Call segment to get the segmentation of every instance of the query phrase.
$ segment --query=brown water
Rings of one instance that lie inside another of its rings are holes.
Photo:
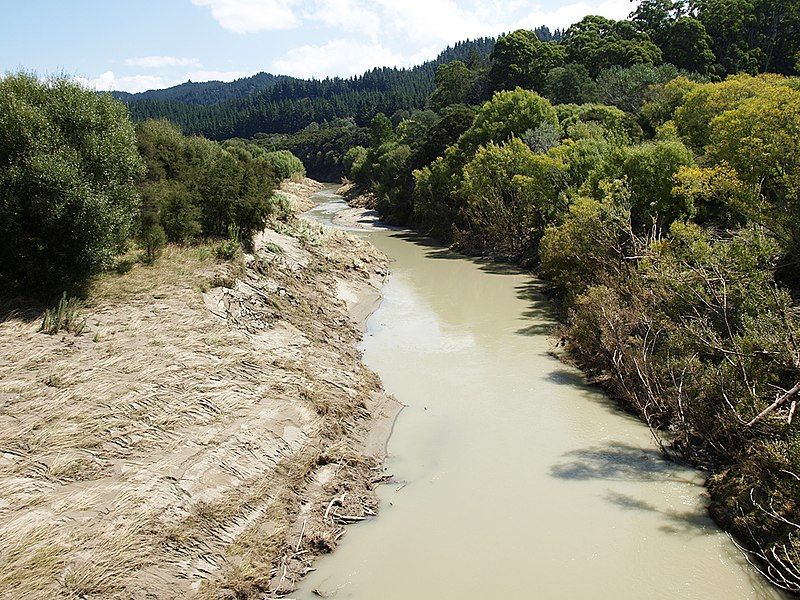
[[[612,599],[672,598],[709,599],[779,598],[746,563],[729,539],[707,518],[701,475],[662,460],[645,425],[615,409],[603,394],[584,385],[580,373],[549,356],[551,316],[536,280],[511,268],[459,257],[406,232],[378,230],[364,234],[393,260],[381,307],[370,319],[363,349],[366,363],[380,375],[387,389],[408,406],[399,417],[389,444],[388,470],[400,483],[380,487],[381,513],[376,519],[351,527],[336,552],[321,559],[294,598],[314,598],[315,589],[334,598],[379,599],[607,598]],[[327,191],[310,217],[324,222],[344,204]]]

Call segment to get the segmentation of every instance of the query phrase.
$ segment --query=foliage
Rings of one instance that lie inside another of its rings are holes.
[[[492,65],[489,75],[494,90],[512,90],[518,87],[540,91],[544,88],[545,78],[549,71],[562,65],[566,58],[566,51],[561,45],[554,42],[542,42],[533,31],[520,29],[498,38],[491,56]]]
[[[39,331],[50,335],[54,335],[60,331],[65,331],[79,335],[82,333],[86,325],[86,319],[80,319],[80,312],[83,305],[78,298],[72,297],[68,297],[66,292],[64,292],[56,307],[52,308],[46,309],[43,318]]]
[[[366,146],[369,142],[369,135],[366,128],[357,127],[353,119],[338,119],[331,122],[320,124],[314,122],[296,133],[290,134],[255,135],[256,142],[267,150],[288,150],[301,160],[309,176],[322,181],[338,181],[345,175],[344,156],[348,150],[356,146]]]
[[[127,118],[125,107],[107,95],[98,95],[64,79],[40,81],[30,75],[16,74],[0,79],[0,288],[7,290],[25,287],[57,287],[77,283],[111,264],[113,257],[122,250],[133,228],[140,200],[133,181],[142,170],[133,129]]]
[[[222,140],[234,137],[250,138],[260,134],[293,134],[316,122],[320,128],[343,119],[352,119],[356,127],[366,127],[378,112],[393,116],[397,111],[423,109],[434,86],[435,75],[439,65],[458,60],[475,65],[486,60],[494,46],[494,38],[478,38],[446,48],[436,59],[410,69],[390,68],[375,68],[358,77],[346,78],[337,77],[318,80],[307,80],[281,76],[247,85],[247,79],[225,85],[222,89],[214,92],[216,101],[210,103],[198,102],[198,94],[182,86],[165,90],[120,96],[128,105],[135,121],[166,118],[179,125],[182,131],[189,134],[200,134],[214,140]],[[307,157],[295,147],[285,146],[303,159]],[[307,164],[310,174],[316,167]]]
[[[635,114],[639,111],[646,100],[649,89],[655,85],[663,85],[679,76],[678,70],[673,65],[665,65],[655,66],[647,64],[638,64],[628,68],[616,66],[602,71],[597,78],[598,97],[601,103],[615,106],[628,113]]]
[[[454,104],[466,104],[477,78],[477,73],[471,70],[462,61],[454,61],[439,66],[436,72],[435,83],[436,88],[430,96],[430,106],[436,110],[440,110]]]
[[[567,29],[562,42],[569,61],[583,63],[594,77],[604,68],[615,66],[628,67],[639,63],[658,64],[662,61],[662,52],[652,41],[647,33],[640,31],[629,21],[616,21],[597,16],[588,16]]]
[[[303,173],[302,163],[288,151],[268,152],[258,145],[242,140],[231,140],[222,145],[197,137],[185,137],[175,126],[163,121],[149,121],[136,126],[140,151],[147,165],[147,174],[141,185],[146,204],[153,207],[169,241],[183,243],[204,237],[226,237],[231,227],[239,229],[244,244],[248,244],[252,235],[263,228],[268,218],[281,210],[273,199],[273,192],[279,180],[287,176]]]
[[[513,138],[499,145],[490,142],[488,146],[479,148],[474,157],[464,168],[461,193],[465,201],[464,215],[467,224],[480,238],[480,248],[492,248],[494,253],[507,257],[519,259],[532,254],[546,224],[552,222],[561,209],[557,200],[565,180],[563,176],[564,165],[556,159],[545,154],[534,152],[518,138]]]
[[[565,104],[570,103],[581,104],[595,102],[597,98],[597,85],[590,75],[588,70],[582,63],[570,63],[551,69],[546,75],[542,94],[555,104]]]
[[[653,227],[660,229],[669,226],[674,220],[694,217],[695,207],[687,202],[681,203],[680,198],[673,195],[674,176],[682,167],[694,166],[694,158],[690,150],[677,140],[661,140],[640,145],[618,148],[601,164],[591,173],[584,187],[586,192],[600,198],[604,192],[603,182],[624,181],[630,196],[631,219],[637,229]]]

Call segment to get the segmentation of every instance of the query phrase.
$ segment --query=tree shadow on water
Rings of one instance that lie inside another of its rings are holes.
[[[591,447],[567,452],[562,456],[563,460],[551,467],[551,476],[567,480],[597,480],[646,482],[653,481],[678,481],[686,483],[695,483],[676,474],[676,466],[666,461],[656,449],[644,448],[620,442],[611,442],[607,445]]]
[[[657,527],[660,531],[670,534],[695,535],[701,535],[712,529],[714,525],[703,506],[698,506],[693,510],[680,511],[672,509],[664,509],[634,496],[613,491],[609,491],[605,497],[607,501],[623,510],[632,511],[643,511],[655,514],[664,519],[665,523]]]
[[[566,368],[557,368],[549,372],[546,376],[547,380],[552,383],[574,387],[588,388],[588,384],[584,375],[580,372],[576,370],[569,370]]]
[[[617,482],[674,482],[696,486],[697,482],[680,475],[675,465],[666,461],[657,450],[638,447],[620,442],[612,442],[605,446],[596,446],[568,452],[562,456],[563,460],[551,467],[551,475],[556,478],[579,481],[598,480]],[[703,506],[698,504],[697,508],[684,511],[661,508],[640,497],[619,492],[615,490],[609,490],[605,496],[606,500],[617,508],[628,511],[644,511],[653,513],[663,518],[665,522],[657,528],[665,533],[689,535],[700,535],[708,531],[712,523]]]
[[[518,298],[527,302],[528,307],[522,314],[521,319],[532,323],[519,329],[516,333],[529,336],[548,336],[552,334],[557,324],[553,317],[552,306],[544,294],[545,284],[540,280],[531,278],[531,279],[517,286],[515,290]]]
[[[458,252],[425,235],[413,231],[404,229],[393,232],[393,237],[404,240],[426,249],[426,257],[441,260],[459,260],[471,262],[477,266],[480,270],[490,274],[501,275],[515,275],[528,274],[528,272],[515,264],[483,256],[469,255]]]

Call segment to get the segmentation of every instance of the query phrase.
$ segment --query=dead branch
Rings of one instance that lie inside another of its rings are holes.
[[[797,384],[760,413],[747,424],[747,428],[751,426],[782,405],[800,391],[800,381]]]

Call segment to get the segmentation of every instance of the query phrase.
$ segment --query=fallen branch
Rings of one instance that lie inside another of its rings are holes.
[[[800,391],[800,381],[797,384],[760,413],[747,424],[747,427],[750,427],[780,406]]]

